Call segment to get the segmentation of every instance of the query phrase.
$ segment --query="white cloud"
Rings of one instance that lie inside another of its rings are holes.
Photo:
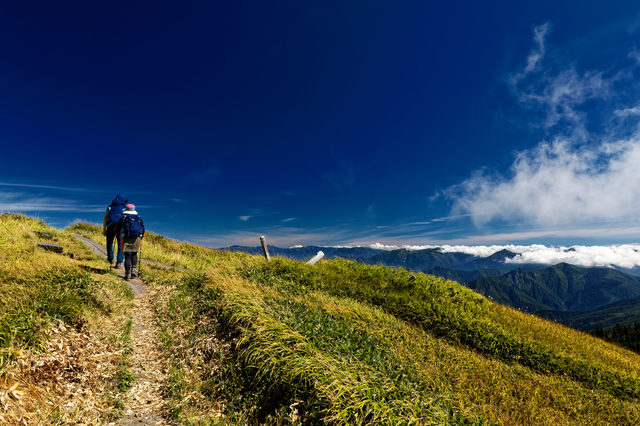
[[[576,265],[588,267],[606,267],[619,266],[625,268],[632,268],[640,266],[640,245],[622,245],[618,246],[574,246],[570,248],[558,247],[540,247],[534,250],[522,251],[524,252],[507,262],[516,263],[527,263],[549,265],[554,265],[563,262]]]
[[[34,184],[18,183],[14,183],[0,182],[0,186],[19,187],[27,188],[50,189],[62,191],[85,192],[105,192],[92,189],[91,190],[84,188],[68,187],[64,187],[48,185]]]
[[[279,213],[276,211],[266,212],[261,209],[251,209],[247,215],[238,216],[238,218],[242,221],[249,221],[250,219],[267,216],[269,215],[273,215]]]
[[[527,59],[527,65],[526,65],[523,73],[523,77],[530,73],[538,69],[543,58],[545,54],[545,39],[551,27],[549,23],[546,23],[540,26],[539,26],[534,29],[534,39],[536,46],[532,50],[529,55]]]
[[[80,212],[105,212],[105,206],[90,205],[82,204],[77,201],[73,200],[44,196],[41,196],[19,192],[0,192],[0,212],[24,213],[33,212],[52,212],[56,211],[61,212],[71,211]]]
[[[538,114],[543,114],[542,120],[538,121],[531,120],[529,124],[534,127],[541,127],[548,130],[558,125],[564,125],[562,130],[573,137],[585,139],[588,133],[586,129],[586,114],[580,108],[586,101],[611,98],[614,94],[613,83],[622,77],[624,72],[605,79],[603,72],[593,71],[586,71],[582,74],[577,71],[574,65],[563,66],[563,64],[555,65],[562,68],[557,72],[554,65],[544,69],[543,64],[546,54],[545,39],[549,32],[550,24],[544,24],[534,29],[534,39],[535,45],[532,49],[523,68],[508,77],[507,82],[514,96],[520,101],[522,106]]]
[[[508,173],[503,174],[486,170],[475,171],[470,178],[444,191],[444,195],[452,201],[452,214],[469,214],[475,225],[481,227],[498,220],[510,222],[524,220],[542,226],[562,226],[580,224],[595,224],[607,226],[610,222],[635,221],[640,211],[640,175],[637,170],[640,159],[639,107],[621,108],[614,101],[608,106],[606,101],[616,98],[615,85],[634,75],[624,70],[608,77],[603,72],[593,71],[578,72],[574,65],[555,64],[545,69],[543,65],[545,52],[544,38],[550,28],[545,24],[534,31],[535,46],[522,70],[510,78],[511,89],[521,103],[532,111],[532,124],[546,130],[550,137],[533,148],[517,152]],[[590,114],[598,114],[597,118],[609,125],[605,132],[597,133],[588,131]],[[602,102],[598,108],[592,109],[595,101]]]
[[[631,139],[593,146],[574,147],[566,140],[557,140],[551,144],[542,144],[531,150],[519,153],[510,170],[510,177],[491,175],[485,172],[479,172],[460,184],[447,190],[446,195],[454,201],[453,212],[470,214],[476,225],[483,225],[494,219],[512,220],[521,218],[533,220],[541,225],[558,225],[634,219],[640,211],[640,198],[637,193],[640,186],[640,175],[637,171],[637,166],[640,162],[640,134],[635,134]]]
[[[388,245],[375,243],[370,245],[346,246],[335,246],[339,247],[367,247],[387,251],[400,249],[415,250],[421,250],[438,248],[444,252],[452,253],[456,252],[468,254],[480,258],[488,257],[497,252],[505,249],[518,254],[513,258],[505,262],[514,264],[526,264],[555,265],[562,262],[585,267],[609,267],[616,266],[628,268],[640,267],[640,244],[607,246],[583,246],[577,245],[570,247],[549,247],[542,245],[502,245],[480,246],[450,245]]]
[[[629,117],[640,116],[640,107],[636,106],[637,107],[622,109],[624,110],[618,110],[614,111],[614,115],[615,115],[619,117]]]
[[[327,241],[331,241],[333,239],[344,240],[349,233],[331,228],[323,228],[312,230],[283,226],[281,227],[274,227],[258,230],[235,231],[229,232],[217,233],[213,235],[191,235],[187,236],[187,240],[197,244],[215,248],[225,247],[233,245],[260,246],[260,236],[265,236],[268,245],[272,245],[280,247],[285,247],[315,245],[328,245]]]

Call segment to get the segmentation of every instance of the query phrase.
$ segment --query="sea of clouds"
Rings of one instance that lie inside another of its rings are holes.
[[[445,252],[459,252],[476,256],[480,258],[489,256],[501,250],[505,249],[518,254],[514,258],[508,259],[505,263],[522,264],[554,265],[562,262],[585,267],[619,267],[631,269],[640,266],[640,245],[585,246],[576,245],[569,247],[560,246],[554,247],[549,247],[542,245],[531,245],[527,246],[517,245],[467,246],[459,245],[444,245],[440,246],[430,245],[394,245],[372,244],[369,248],[384,250],[395,250],[399,249],[416,250],[439,248]]]

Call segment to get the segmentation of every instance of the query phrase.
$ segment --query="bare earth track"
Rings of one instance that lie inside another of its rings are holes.
[[[133,386],[124,398],[125,403],[124,416],[116,423],[110,425],[130,426],[135,425],[169,425],[165,400],[162,390],[166,379],[167,365],[162,355],[157,330],[152,303],[155,292],[140,279],[131,279],[127,283],[135,295],[134,301],[132,339],[133,352],[129,358],[132,363],[132,368],[136,376]],[[86,244],[96,253],[106,258],[106,250],[97,243],[77,234],[73,235]],[[124,279],[124,271],[116,270],[119,275]],[[170,266],[158,264],[158,266],[168,267]]]

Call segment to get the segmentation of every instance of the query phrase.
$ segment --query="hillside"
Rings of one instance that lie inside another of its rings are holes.
[[[433,249],[417,250],[412,250],[402,249],[384,252],[368,258],[358,260],[362,263],[370,265],[383,265],[393,267],[400,267],[415,271],[423,271],[437,267],[444,267],[448,268],[463,265],[476,258],[474,256],[462,253],[452,253],[446,252],[438,248]]]
[[[131,388],[132,376],[129,366],[131,319],[133,295],[123,280],[110,273],[106,263],[68,233],[56,230],[37,220],[18,215],[0,214],[0,407],[0,425],[30,425],[99,424],[121,418],[125,391]],[[62,254],[40,248],[38,242],[63,247]]]
[[[584,268],[562,263],[551,267],[533,270],[526,270],[519,268],[499,277],[487,277],[468,282],[466,286],[500,303],[532,313],[543,310],[570,311],[584,311],[593,310],[615,302],[640,296],[640,278],[609,268]]]
[[[410,282],[411,272],[404,269],[365,265],[342,259],[323,260],[312,266],[291,259],[275,258],[268,263],[263,257],[208,249],[187,243],[180,243],[149,233],[143,245],[144,258],[184,269],[175,270],[149,265],[142,266],[142,277],[155,294],[154,306],[169,373],[163,384],[168,405],[167,424],[231,425],[322,424],[526,425],[639,424],[640,408],[635,401],[640,395],[640,355],[589,336],[490,301],[457,283],[420,273]],[[13,260],[1,263],[3,299],[2,324],[21,322],[25,331],[49,329],[57,312],[39,303],[40,295],[26,291],[37,281],[62,283],[60,289],[71,288],[72,275],[47,265],[37,279],[29,279],[34,261],[44,256],[52,262],[60,256],[37,251],[32,227],[44,231],[51,228],[27,220],[27,226],[15,225],[24,219],[2,216],[0,250],[11,250]],[[79,223],[64,231],[55,231],[59,241],[75,258],[65,257],[68,269],[88,274],[93,294],[102,294],[101,286],[124,283],[68,235],[74,231],[103,244],[100,227]],[[58,317],[69,327],[86,317],[95,319],[84,326],[90,331],[114,317],[120,297],[106,292],[112,311],[97,307],[90,297],[74,314]],[[30,406],[42,424],[74,424],[66,405],[59,407],[55,419],[45,402]],[[15,353],[18,347],[35,360],[44,355],[40,346],[4,337],[0,351]],[[17,376],[26,383],[15,355],[4,359],[0,386],[10,386]],[[81,381],[68,401],[80,403],[87,394]],[[16,399],[8,395],[2,402],[19,409]],[[22,302],[15,304],[15,288],[22,289]],[[69,352],[82,354],[83,347],[69,346]],[[37,401],[25,393],[21,402]],[[43,318],[38,324],[25,318]],[[15,269],[16,260],[26,267]]]
[[[505,264],[505,261],[514,258],[517,254],[508,250],[503,249],[487,257],[474,260],[462,266],[461,269],[470,271],[480,269],[513,269],[520,265],[511,265]]]
[[[439,267],[438,267],[424,271],[427,274],[453,281],[463,284],[483,278],[488,277],[499,277],[507,274],[510,270],[502,269],[479,269],[471,271],[466,271],[450,269]]]
[[[619,323],[624,324],[631,324],[640,321],[640,297],[636,297],[615,302],[590,311],[562,311],[544,310],[536,312],[538,316],[561,323],[570,327],[580,330],[593,330],[597,328],[609,329]]]

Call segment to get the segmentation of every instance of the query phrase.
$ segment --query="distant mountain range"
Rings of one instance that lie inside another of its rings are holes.
[[[475,271],[481,269],[493,269],[510,270],[520,268],[539,268],[541,265],[531,265],[506,262],[519,254],[503,249],[487,257],[478,257],[468,253],[444,251],[441,247],[421,250],[409,250],[403,249],[388,251],[370,257],[355,259],[362,263],[372,265],[377,264],[396,267],[403,267],[410,270],[427,272],[435,268],[441,268],[454,269],[458,271]]]
[[[588,331],[593,330],[599,327],[605,329],[613,327],[618,323],[633,324],[640,321],[640,297],[629,299],[621,300],[590,311],[539,311],[535,313],[536,315],[562,324],[575,329]]]
[[[510,271],[495,269],[481,269],[474,271],[460,271],[443,268],[434,268],[426,273],[458,282],[495,301],[563,324],[570,327],[582,330],[591,330],[599,327],[608,328],[618,323],[630,324],[640,320],[640,278],[611,268],[585,268],[562,263],[550,267],[526,270],[522,268]]]
[[[574,311],[583,311],[596,309],[611,303],[640,296],[640,279],[636,277],[608,268],[584,268],[562,263],[554,266],[535,270],[525,270],[521,268],[511,271],[499,277],[486,277],[466,283],[466,286],[484,295],[491,296],[497,301],[531,313],[543,310]]]
[[[467,253],[446,251],[440,248],[417,250],[400,249],[389,251],[364,247],[340,248],[311,246],[288,248],[269,247],[270,256],[280,256],[304,261],[322,251],[326,258],[345,258],[365,264],[405,268],[409,270],[422,272],[458,282],[499,303],[532,313],[577,329],[590,330],[599,327],[605,328],[612,327],[618,322],[629,323],[640,320],[640,277],[610,268],[585,268],[565,263],[549,266],[518,264],[509,261],[518,254],[507,250],[501,250],[487,257],[478,257]],[[231,246],[222,250],[262,255],[262,247]]]

